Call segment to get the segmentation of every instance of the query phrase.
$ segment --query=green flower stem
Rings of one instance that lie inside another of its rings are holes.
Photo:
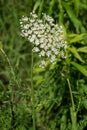
[[[72,104],[72,108],[70,110],[71,114],[72,126],[72,130],[77,130],[77,124],[76,126],[77,122],[77,118],[75,110],[75,107],[74,100],[71,87],[69,79],[67,79],[67,81],[70,93],[71,100]]]
[[[32,103],[33,111],[32,110],[33,115],[32,113],[33,123],[33,130],[36,130],[36,126],[35,115],[35,102],[34,91],[33,78],[33,53],[32,51],[31,60],[31,92],[32,90],[31,95],[32,101],[31,99]]]
[[[73,110],[75,110],[75,108],[73,96],[71,87],[69,79],[67,79],[67,81],[70,93],[72,105]]]

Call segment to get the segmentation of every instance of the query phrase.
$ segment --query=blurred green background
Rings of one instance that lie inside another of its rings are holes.
[[[73,123],[74,118],[72,118],[70,110],[71,106],[70,95],[69,90],[67,86],[67,76],[70,80],[72,89],[73,89],[75,107],[77,118],[77,123],[76,125],[79,130],[86,130],[87,128],[87,76],[86,72],[87,66],[87,0],[0,0],[0,49],[3,48],[5,55],[0,51],[0,130],[33,130],[32,125],[32,112],[31,97],[30,76],[31,54],[31,47],[28,41],[20,36],[20,31],[21,33],[19,19],[24,15],[29,17],[29,13],[33,10],[37,13],[39,18],[43,12],[53,17],[56,23],[64,25],[67,34],[67,38],[69,46],[77,50],[69,50],[68,55],[68,60],[60,63],[52,70],[47,67],[44,71],[37,67],[34,73],[35,96],[36,116],[37,120],[36,122],[37,130],[77,130],[73,128],[74,121]],[[7,58],[8,58],[14,71],[12,72],[10,69]],[[70,64],[70,60],[75,62],[78,64]],[[84,48],[79,51],[77,49],[81,47],[86,47]],[[35,63],[37,64],[38,60],[36,55]],[[79,63],[82,66],[78,66]],[[80,52],[80,54],[76,53]],[[61,66],[65,65],[65,67]]]

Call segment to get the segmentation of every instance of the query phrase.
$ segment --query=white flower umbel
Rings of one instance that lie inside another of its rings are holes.
[[[63,27],[58,25],[59,24],[54,24],[54,19],[51,17],[43,13],[42,14],[43,18],[41,19],[39,19],[37,15],[33,12],[31,12],[29,18],[25,16],[23,16],[20,20],[21,31],[21,35],[22,37],[26,37],[33,45],[33,47],[32,51],[38,53],[39,57],[43,58],[41,60],[40,68],[41,66],[42,68],[46,66],[46,61],[50,60],[48,61],[53,64],[55,64],[56,63],[58,58],[60,58],[65,59],[66,57],[66,52],[65,54],[67,47],[67,43],[65,39],[65,35]]]

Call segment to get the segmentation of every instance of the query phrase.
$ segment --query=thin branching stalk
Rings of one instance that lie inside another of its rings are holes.
[[[33,130],[36,130],[36,126],[35,117],[35,103],[34,92],[33,79],[33,53],[32,51],[31,62],[31,82],[32,92],[32,96],[31,94],[32,98],[32,102],[33,112],[32,119],[33,117]],[[4,51],[3,49],[0,49],[2,53],[6,59],[7,62],[10,68],[11,73],[13,77],[16,82],[17,85],[19,86],[17,81],[16,81],[14,72],[9,59],[7,55]],[[13,109],[14,105],[13,107],[13,99],[14,101],[13,96],[13,92],[12,88],[10,88],[11,94],[11,110],[12,118],[11,122],[12,126],[14,124],[12,123],[14,118],[13,115],[14,115],[13,112],[14,112]],[[12,127],[13,129],[13,126]]]
[[[11,70],[12,70],[12,67],[9,59],[7,55],[4,51],[3,49],[0,49],[2,53],[5,57]]]
[[[14,129],[14,123],[15,119],[14,114],[15,114],[14,109],[14,102],[13,104],[14,101],[13,90],[11,86],[9,89],[11,96],[10,94],[11,98],[10,100],[11,112],[11,129],[15,130]],[[9,59],[7,55],[3,49],[0,49],[0,50],[4,56],[9,66],[10,70],[10,72],[14,79],[15,75],[14,72]]]
[[[4,56],[5,57],[10,69],[10,72],[14,80],[18,87],[19,87],[19,84],[15,77],[15,73],[9,59],[7,55],[3,49],[0,49],[2,53]]]
[[[32,116],[33,120],[33,130],[36,130],[36,126],[35,115],[35,102],[34,91],[33,78],[33,53],[32,51],[31,60],[31,95],[32,101],[31,99],[32,103],[33,111],[31,112],[33,112]]]

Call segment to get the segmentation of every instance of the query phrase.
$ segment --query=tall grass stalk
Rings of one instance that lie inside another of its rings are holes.
[[[59,24],[62,24],[63,22],[64,15],[63,11],[62,2],[61,0],[58,0],[58,4],[59,12]]]
[[[32,103],[33,111],[32,112],[33,124],[33,130],[36,130],[36,123],[35,116],[36,118],[35,113],[35,102],[34,91],[33,78],[33,52],[31,52],[32,56],[31,54],[31,95],[32,101],[31,99]]]

